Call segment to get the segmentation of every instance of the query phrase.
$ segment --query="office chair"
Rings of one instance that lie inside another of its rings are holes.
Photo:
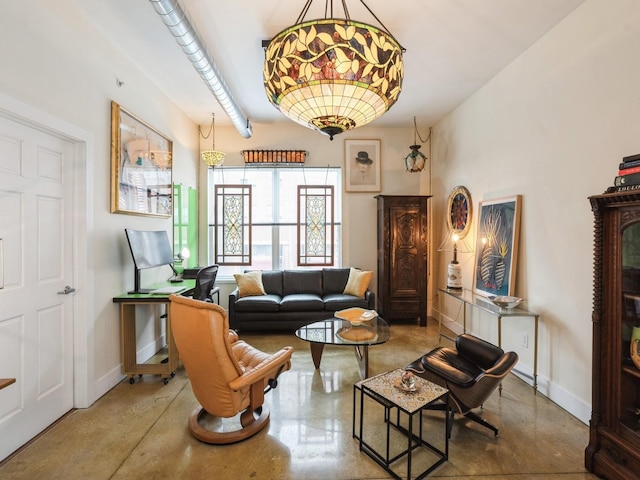
[[[192,298],[203,301],[212,302],[212,294],[219,266],[215,264],[199,270],[196,276],[196,280]]]
[[[277,386],[277,378],[283,372],[289,369],[293,348],[287,345],[274,354],[264,353],[239,339],[237,333],[229,329],[227,312],[218,305],[178,295],[170,295],[171,321],[172,332],[180,355],[190,380],[195,397],[200,404],[192,413],[189,420],[189,428],[194,437],[206,443],[215,444],[228,444],[244,440],[257,433],[266,426],[269,418],[269,407],[263,404],[264,394]],[[218,418],[230,418],[239,415],[241,428],[234,430],[204,418],[207,414]],[[217,430],[205,427],[218,424]]]
[[[457,337],[455,342],[456,350],[446,347],[438,347],[411,363],[405,368],[421,377],[446,388],[450,391],[450,417],[448,437],[450,437],[455,412],[492,430],[497,437],[499,429],[476,414],[471,410],[481,406],[501,383],[503,379],[512,369],[518,361],[518,355],[514,352],[504,352],[501,348],[469,334],[464,334]],[[433,409],[445,409],[446,405],[436,405]]]

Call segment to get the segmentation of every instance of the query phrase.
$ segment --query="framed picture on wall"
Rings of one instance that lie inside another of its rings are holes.
[[[172,213],[172,141],[155,129],[122,108],[115,102],[111,102],[111,212],[151,216],[170,217]]]
[[[381,192],[381,175],[380,140],[345,140],[345,190],[348,192]]]
[[[498,295],[514,296],[520,223],[521,195],[511,197],[485,201],[480,202],[475,257],[474,292],[485,296]]]

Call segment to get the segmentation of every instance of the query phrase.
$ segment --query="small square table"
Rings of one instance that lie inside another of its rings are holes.
[[[395,478],[401,480],[401,476],[392,470],[391,465],[406,456],[407,460],[407,480],[411,480],[412,460],[412,451],[420,447],[424,447],[435,453],[438,459],[415,478],[419,480],[425,477],[448,459],[448,435],[450,418],[448,405],[449,391],[445,388],[416,376],[416,390],[411,392],[404,391],[399,385],[404,369],[397,369],[361,381],[354,384],[353,429],[353,437],[359,441],[359,449],[365,453]],[[384,421],[386,425],[386,451],[384,455],[380,453],[363,438],[365,397],[370,398],[384,407]],[[421,412],[430,405],[439,401],[445,402],[444,452],[423,438],[423,420]],[[390,430],[391,426],[407,436],[407,448],[392,457],[390,451]],[[360,409],[359,430],[356,434],[356,414],[357,392],[360,393]],[[417,413],[419,417],[419,432],[413,433],[413,418]],[[408,424],[407,428],[401,425],[401,412],[408,416]],[[397,408],[395,423],[391,420],[391,410]]]

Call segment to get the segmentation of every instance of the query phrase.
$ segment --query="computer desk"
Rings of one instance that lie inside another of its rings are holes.
[[[125,293],[112,298],[113,302],[119,304],[120,312],[121,336],[121,357],[123,374],[128,376],[131,384],[135,383],[135,375],[152,374],[161,375],[165,384],[174,376],[179,363],[179,357],[176,345],[171,330],[169,306],[169,294],[131,293]],[[160,316],[166,320],[167,357],[160,362],[137,363],[136,326],[136,307],[141,305],[164,305],[166,314]],[[153,285],[151,289],[170,287],[184,286],[184,290],[177,293],[184,294],[195,288],[195,280],[184,280],[178,283],[165,282]]]

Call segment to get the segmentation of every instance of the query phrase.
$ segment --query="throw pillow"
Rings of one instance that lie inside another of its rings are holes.
[[[255,271],[243,274],[234,274],[234,277],[238,286],[239,292],[239,298],[247,296],[266,295],[262,280],[262,271]]]
[[[348,280],[343,293],[356,296],[360,298],[364,298],[364,295],[370,283],[372,275],[372,271],[362,271],[351,267]]]

